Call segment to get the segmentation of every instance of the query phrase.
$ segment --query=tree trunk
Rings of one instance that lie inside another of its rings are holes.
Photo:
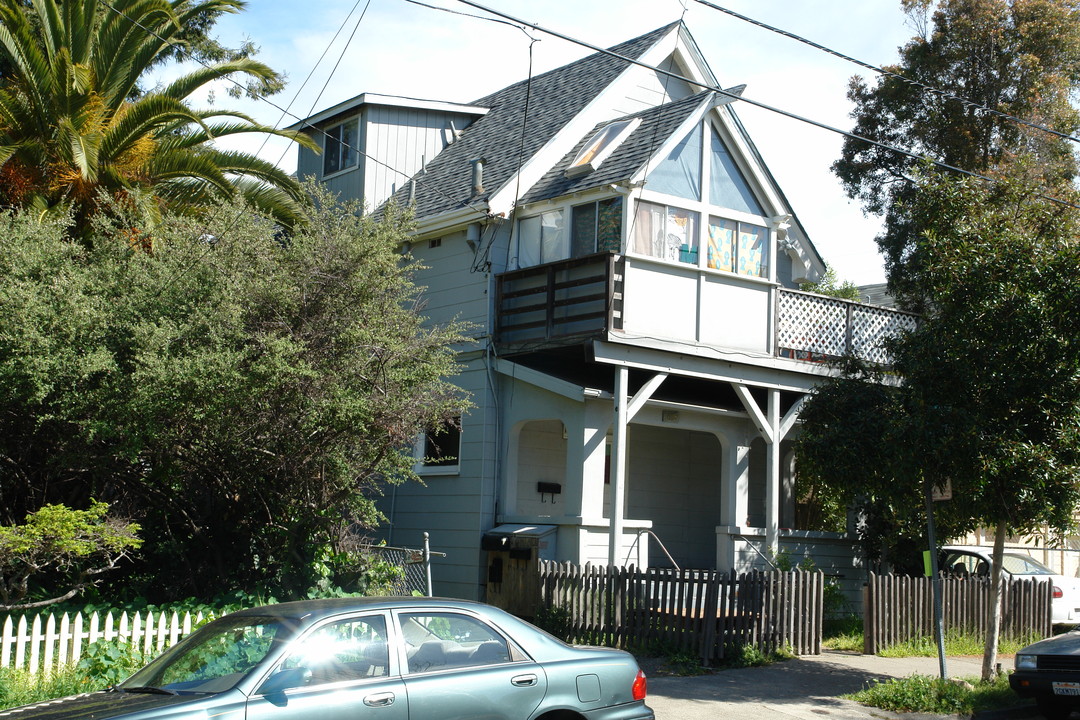
[[[1003,598],[1002,570],[1003,551],[1006,532],[1006,525],[1004,521],[999,521],[996,530],[992,556],[991,579],[991,602],[988,607],[988,619],[982,670],[982,681],[987,682],[992,681],[997,673],[997,652],[1000,633]]]

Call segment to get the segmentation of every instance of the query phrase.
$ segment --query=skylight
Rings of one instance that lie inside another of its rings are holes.
[[[594,134],[574,159],[565,174],[569,177],[573,177],[591,172],[597,168],[640,123],[640,119],[619,121],[608,124]]]

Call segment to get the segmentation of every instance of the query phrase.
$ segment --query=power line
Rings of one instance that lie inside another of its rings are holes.
[[[936,159],[894,146],[832,126],[765,103],[741,96],[720,87],[686,77],[678,74],[617,53],[565,34],[488,7],[472,0],[457,0],[462,3],[514,22],[520,23],[534,29],[617,59],[687,83],[716,93],[722,96],[748,104],[818,128],[872,145],[937,167],[992,183],[997,183],[996,179],[976,172],[953,166]],[[1061,205],[1080,210],[1080,206],[1055,197],[1040,193],[1039,197]]]
[[[259,93],[253,92],[231,77],[223,76],[220,79],[230,83],[247,92],[250,97],[266,104],[281,112],[284,117],[289,117],[303,124],[301,129],[327,136],[327,132],[308,123],[306,118],[302,118],[292,113],[289,109],[285,108]],[[169,46],[184,52],[193,60],[207,69],[213,70],[212,66],[198,58],[185,47],[165,38],[113,6],[108,0],[98,0],[102,5]],[[411,178],[408,174],[391,165],[372,156],[361,149],[343,142],[342,145],[354,151],[359,155],[405,178]],[[434,185],[429,185],[431,189],[451,200],[460,201]],[[488,211],[465,200],[465,205],[482,214],[489,215]],[[413,181],[423,186],[423,182],[414,177]]]
[[[1080,142],[1080,138],[991,108],[968,99],[934,87],[844,54],[788,31],[780,29],[705,0],[694,0],[710,8],[762,28],[800,42],[816,49],[874,72],[919,88],[945,99],[959,102],[966,107],[981,110],[1001,118],[1075,142]]]

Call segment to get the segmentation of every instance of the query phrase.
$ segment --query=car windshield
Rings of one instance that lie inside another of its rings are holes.
[[[1053,571],[1035,560],[1029,556],[1021,554],[1013,554],[1005,553],[1002,561],[1004,570],[1013,575],[1053,575]]]
[[[209,624],[171,648],[144,668],[117,686],[119,690],[132,692],[160,689],[181,693],[216,693],[231,689],[254,667],[259,663],[292,632],[292,627],[279,618],[251,616],[225,617]]]

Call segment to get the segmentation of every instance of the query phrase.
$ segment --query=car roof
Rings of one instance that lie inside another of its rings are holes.
[[[332,598],[295,601],[249,608],[232,613],[233,616],[260,616],[309,622],[344,613],[359,611],[371,611],[395,609],[422,610],[426,609],[447,608],[466,610],[491,610],[490,606],[475,602],[449,598],[433,597],[384,596],[380,597],[362,597]]]

